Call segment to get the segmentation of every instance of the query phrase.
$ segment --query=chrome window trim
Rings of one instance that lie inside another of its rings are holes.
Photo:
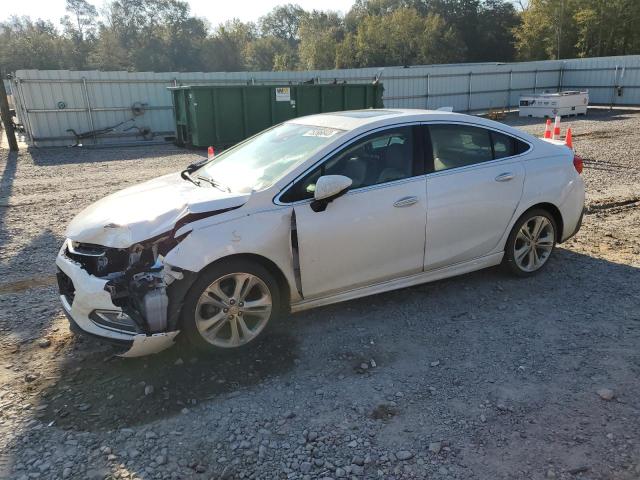
[[[349,141],[340,145],[317,161],[311,166],[305,170],[294,179],[283,187],[273,199],[273,203],[280,206],[293,206],[309,203],[314,199],[307,199],[294,202],[281,202],[280,197],[286,193],[294,184],[323,163],[329,160],[338,152],[348,147],[366,136],[383,131],[402,127],[423,125],[425,121],[412,121],[377,127],[363,132]],[[367,190],[379,188],[393,184],[397,184],[409,181],[426,176],[423,174],[418,176],[414,176],[402,179],[362,187],[348,191],[345,195],[346,196],[352,193],[358,193]]]

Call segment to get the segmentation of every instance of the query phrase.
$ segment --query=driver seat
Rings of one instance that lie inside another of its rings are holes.
[[[359,157],[353,157],[348,160],[345,165],[342,174],[343,175],[350,178],[352,180],[352,184],[351,188],[358,188],[362,186],[365,182],[366,178],[367,168],[366,161]]]
[[[385,150],[385,158],[386,168],[383,169],[378,178],[377,183],[383,183],[410,177],[412,170],[412,156],[408,154],[406,146],[402,144],[391,144]]]

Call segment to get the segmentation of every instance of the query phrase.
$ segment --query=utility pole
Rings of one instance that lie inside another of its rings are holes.
[[[564,17],[565,0],[561,0],[560,6],[560,10],[557,29],[557,60],[561,59],[561,42],[563,17]]]
[[[18,144],[16,138],[8,102],[7,94],[4,83],[5,75],[0,75],[0,117],[4,126],[6,136],[8,141],[9,147],[11,151],[18,151]]]

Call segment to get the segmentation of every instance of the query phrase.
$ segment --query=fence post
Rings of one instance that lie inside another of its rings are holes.
[[[9,146],[10,151],[18,151],[18,144],[16,138],[8,102],[7,94],[4,83],[4,75],[0,75],[0,114]]]
[[[561,92],[563,87],[564,67],[565,62],[562,62],[561,66],[560,67],[559,75],[558,88],[558,92]]]
[[[507,96],[506,108],[509,109],[511,106],[511,100],[512,82],[512,78],[513,70],[509,70],[509,80]]]
[[[426,76],[427,85],[426,88],[426,97],[425,108],[427,109],[429,108],[429,104],[430,86],[430,76],[428,73]]]
[[[534,78],[533,93],[536,94],[537,85],[538,77],[538,71],[536,68]]]
[[[467,112],[471,112],[471,104],[472,84],[472,72],[470,71],[468,75],[468,99]]]
[[[82,77],[82,82],[85,99],[86,106],[89,118],[91,130],[92,132],[95,132],[94,121],[93,122],[92,110],[88,92],[87,82],[85,77]],[[93,138],[95,143],[97,143],[96,137],[94,133]]]
[[[611,100],[610,103],[609,110],[612,110],[615,100],[615,94],[617,89],[619,65],[616,64],[613,77],[612,86]]]

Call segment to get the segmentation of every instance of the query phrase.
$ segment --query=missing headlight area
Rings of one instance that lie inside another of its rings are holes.
[[[109,293],[112,303],[123,311],[94,310],[89,316],[92,321],[106,329],[123,332],[151,334],[175,330],[177,326],[179,313],[184,295],[193,281],[196,274],[167,266],[163,262],[163,257],[185,237],[175,239],[170,233],[122,249],[105,247],[68,240],[64,253],[67,257],[77,263],[89,274],[106,281],[104,289]],[[73,289],[72,284],[63,272],[59,272],[58,277],[61,292],[71,304],[73,300]]]

